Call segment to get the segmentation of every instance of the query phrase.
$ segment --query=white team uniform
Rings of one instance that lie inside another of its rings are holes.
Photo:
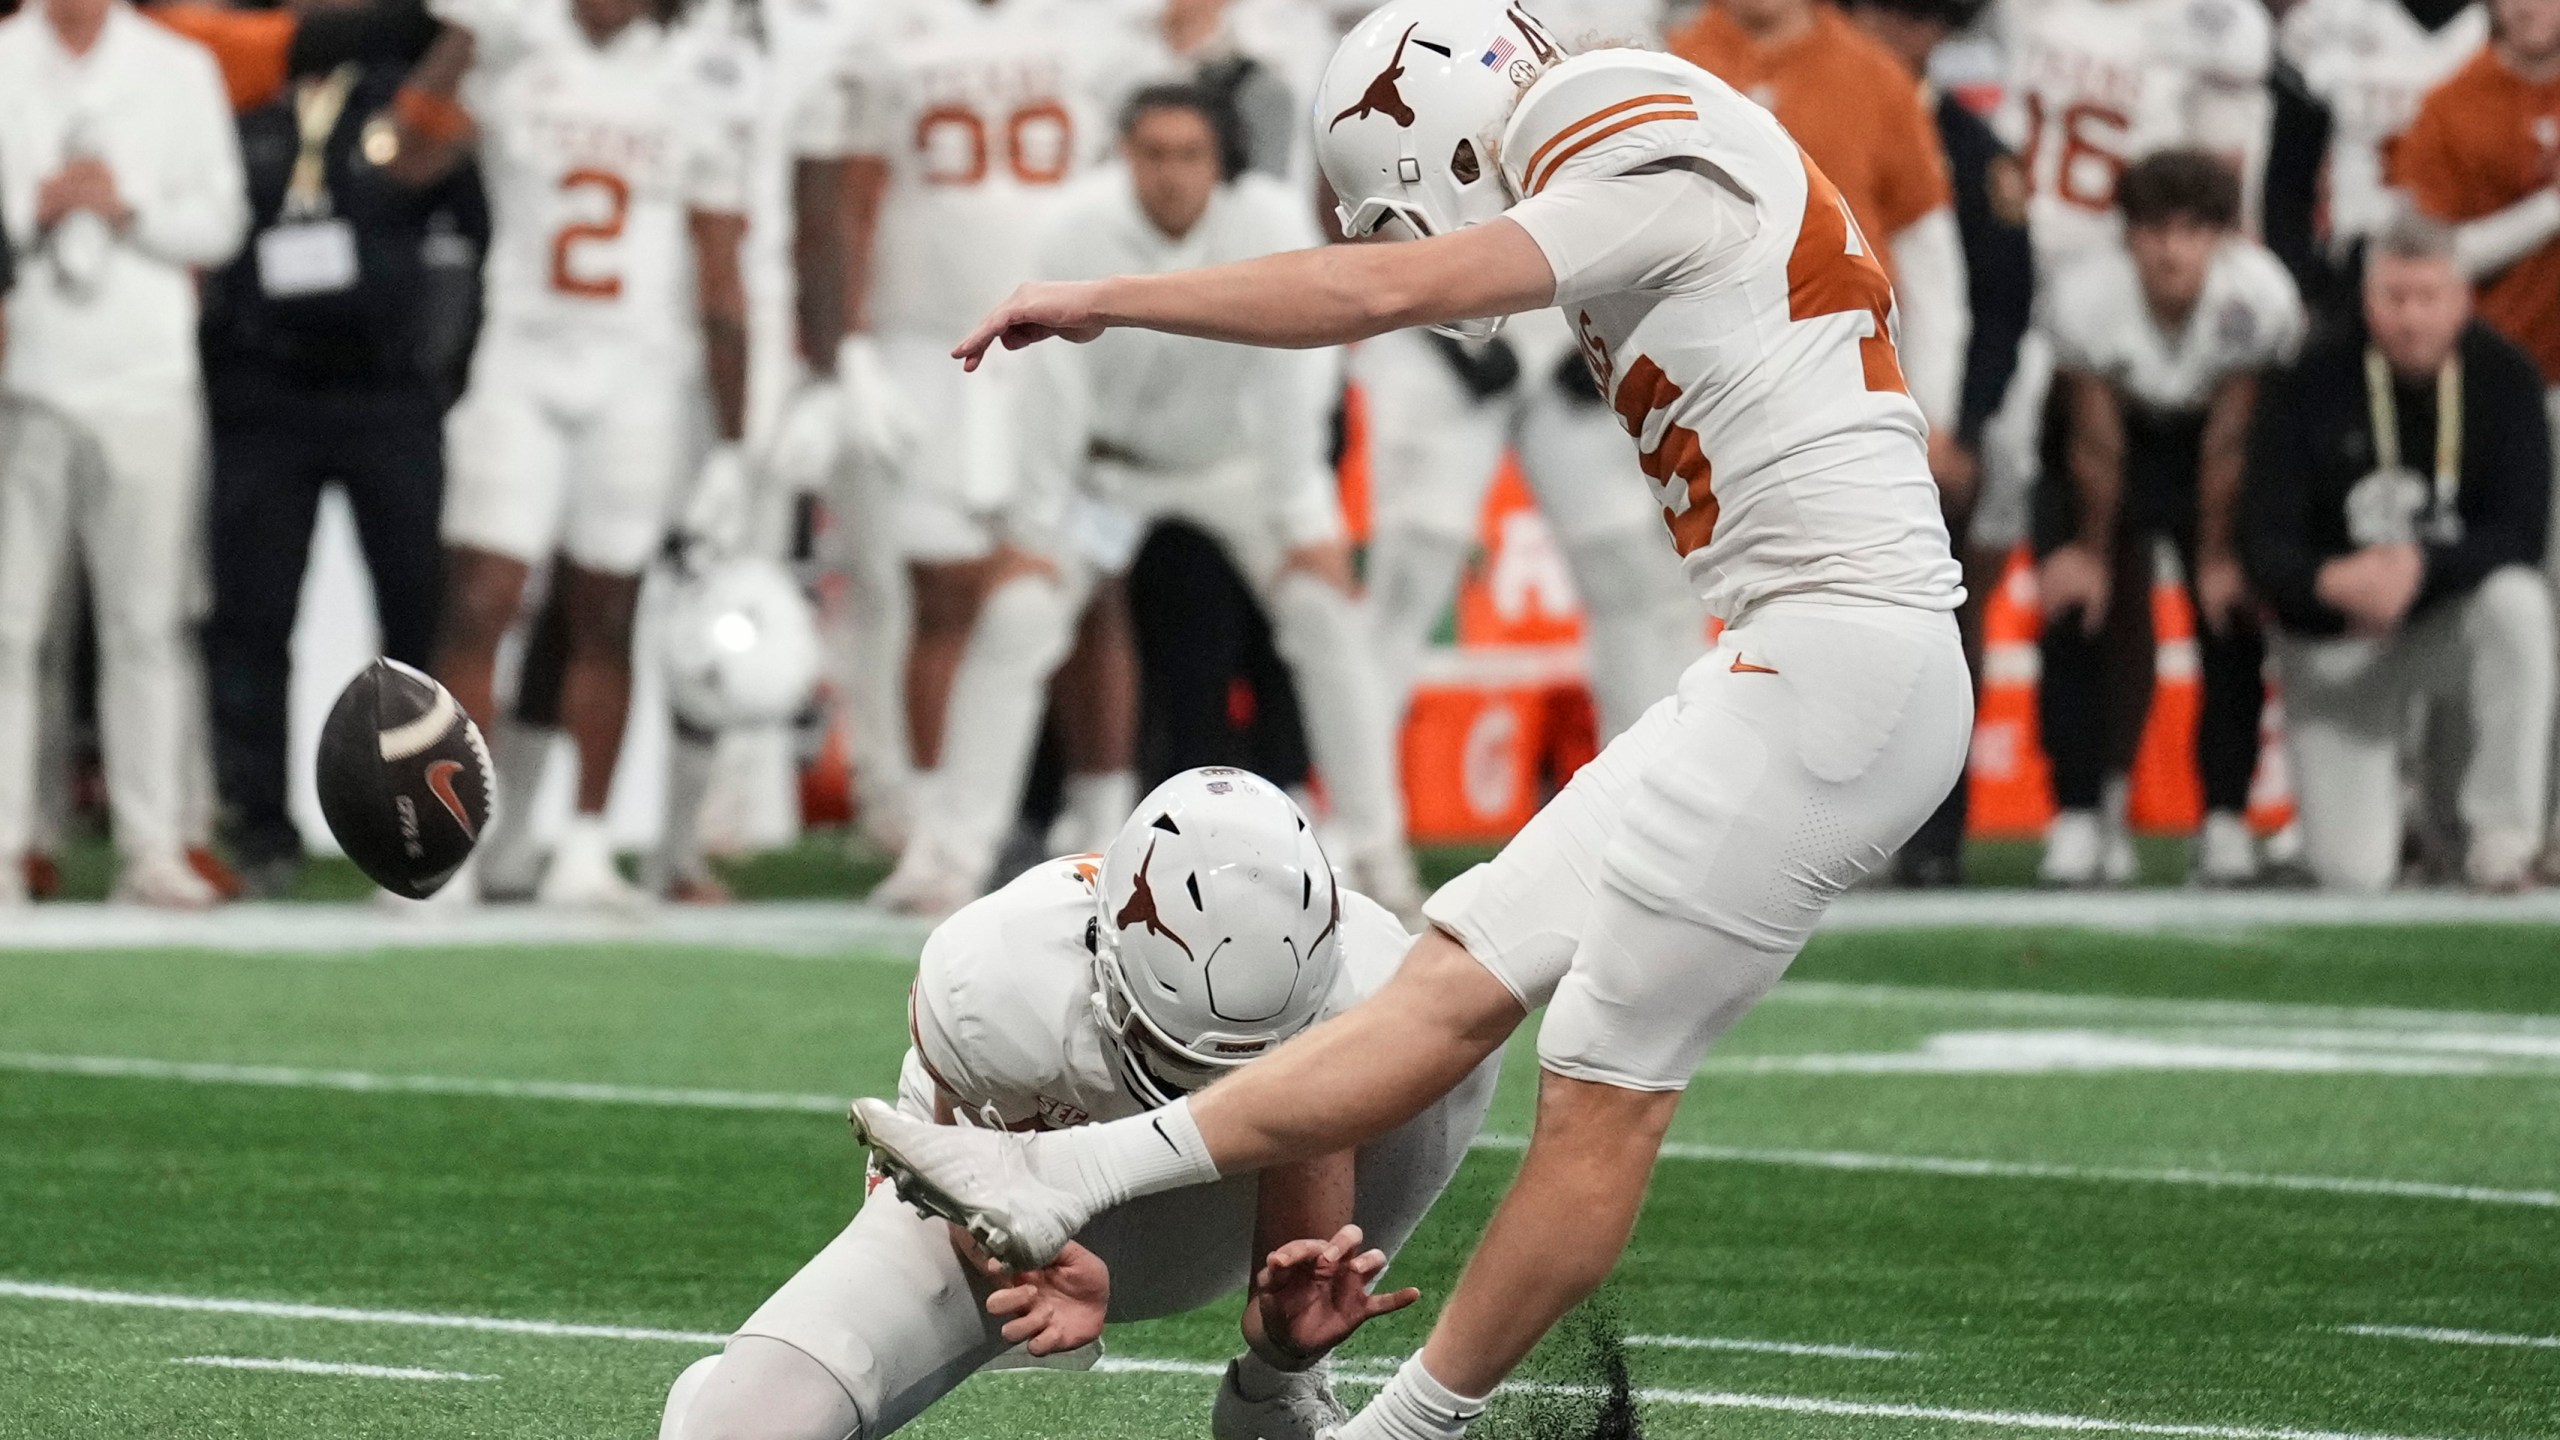
[[[1523,95],[1501,139],[1502,165],[1521,201],[1506,213],[1542,247],[1602,390],[1631,433],[1692,586],[1729,627],[1668,698],[1612,742],[1494,858],[1433,895],[1425,910],[1532,1008],[1548,1007],[1538,1046],[1546,1069],[1631,1089],[1681,1089],[1707,1046],[1776,982],[1832,898],[1887,861],[1959,776],[1971,731],[1972,688],[1951,614],[1963,595],[1924,452],[1925,421],[1904,388],[1890,340],[1891,286],[1837,193],[1767,113],[1701,69],[1658,54],[1616,49],[1577,56],[1549,70]]]
[[[537,564],[559,549],[581,566],[604,573],[637,574],[657,550],[700,440],[702,374],[690,213],[744,211],[753,102],[734,57],[641,19],[598,47],[577,27],[567,0],[442,0],[438,14],[475,35],[475,60],[461,97],[475,118],[493,229],[484,272],[485,317],[466,392],[447,419],[448,486],[442,526],[446,541]]]
[[[2270,112],[2265,86],[2274,55],[2274,26],[2256,0],[2018,0],[2012,17],[2013,73],[1996,126],[2021,157],[2030,193],[2026,212],[2042,291],[2079,256],[2113,242],[2122,225],[2114,206],[2116,180],[2131,162],[2168,147],[2199,147],[2239,159],[2245,218],[2253,229]],[[1977,543],[2003,545],[2025,534],[2054,359],[2043,304],[2022,346],[2016,374],[1985,435],[1986,484],[1972,532]]]
[[[1086,172],[1110,150],[1116,95],[1135,81],[1146,50],[1116,10],[1059,0],[885,0],[844,60],[841,153],[880,158],[889,168],[871,258],[868,313],[884,358],[916,417],[919,443],[907,462],[898,526],[905,553],[927,562],[972,559],[994,548],[993,518],[1015,480],[1005,356],[969,375],[950,359],[949,349],[983,314],[1033,272],[1035,245],[1067,182]]]
[[[1380,651],[1399,708],[1408,701],[1424,655],[1476,543],[1483,502],[1506,447],[1516,453],[1545,523],[1556,534],[1584,611],[1589,677],[1605,738],[1621,732],[1671,689],[1704,646],[1703,618],[1659,540],[1660,517],[1626,457],[1619,427],[1608,408],[1566,391],[1556,372],[1576,354],[1571,329],[1559,311],[1513,316],[1501,337],[1519,359],[1519,379],[1498,394],[1479,398],[1461,381],[1432,339],[1419,332],[1399,332],[1361,343],[1351,367],[1365,399],[1374,533],[1366,572]],[[1566,0],[1539,6],[1539,20],[1569,52],[1593,43],[1658,44],[1663,6],[1655,0]]]
[[[1016,812],[1051,674],[1069,652],[1074,624],[1099,575],[1123,573],[1154,522],[1178,518],[1213,535],[1266,604],[1277,648],[1297,678],[1312,758],[1333,800],[1326,844],[1345,859],[1404,842],[1394,715],[1358,601],[1315,576],[1283,570],[1290,549],[1342,539],[1345,527],[1325,449],[1335,364],[1329,352],[1269,350],[1136,330],[1114,330],[1086,346],[1048,346],[1017,356],[1015,429],[1021,481],[997,524],[1007,542],[1054,560],[1057,578],[1022,576],[990,596],[968,643],[945,720],[944,760],[916,817],[916,836],[959,874],[985,877]],[[1044,278],[1077,279],[1229,263],[1316,243],[1303,195],[1274,180],[1251,175],[1217,189],[1189,234],[1171,241],[1143,214],[1126,171],[1113,167],[1074,189],[1052,218],[1037,264]]]
[[[1094,956],[1089,946],[1099,857],[1051,860],[960,911],[933,932],[921,958],[910,1009],[914,1041],[901,1070],[900,1106],[919,1116],[933,1116],[938,1089],[964,1120],[1052,1129],[1144,1113],[1093,1010]],[[759,1308],[736,1333],[783,1342],[826,1366],[853,1402],[863,1440],[879,1440],[1010,1348],[982,1306],[987,1287],[955,1257],[948,1224],[920,1217],[875,1177],[868,1200],[845,1230]],[[1101,1214],[1076,1237],[1110,1266],[1112,1322],[1180,1314],[1241,1290],[1255,1261],[1256,1177],[1248,1175],[1146,1198]],[[1370,1245],[1395,1254],[1452,1178],[1480,1127],[1498,1075],[1498,1053],[1429,1110],[1357,1151],[1354,1214]],[[1374,901],[1342,892],[1341,971],[1329,1016],[1378,990],[1401,963],[1411,937]]]
[[[0,867],[14,868],[30,839],[37,746],[37,658],[74,542],[86,564],[97,619],[101,717],[115,841],[126,860],[175,867],[184,842],[185,751],[201,734],[185,717],[203,704],[190,652],[203,598],[204,439],[194,270],[223,264],[239,248],[249,217],[235,128],[215,62],[201,47],[114,3],[91,50],[72,57],[39,6],[0,21],[0,217],[18,260],[0,402]],[[133,220],[120,236],[86,212],[60,223],[40,245],[36,222],[38,188],[73,156],[86,154],[105,163]],[[0,883],[0,902],[15,894],[14,877]]]
[[[2388,149],[2415,117],[2424,96],[2481,48],[2489,33],[2485,6],[2470,4],[2433,32],[2421,25],[2398,0],[2304,0],[2286,12],[2278,30],[2277,50],[2301,72],[2308,88],[2328,106],[2332,127],[2326,168],[2329,240],[2336,254],[2391,220],[2405,200],[2387,180]]]
[[[2094,374],[2108,381],[2133,403],[2153,412],[2192,412],[2206,407],[2223,379],[2288,363],[2299,349],[2308,323],[2295,283],[2280,261],[2261,244],[2236,235],[2225,242],[2210,263],[2202,292],[2186,325],[2177,333],[2164,333],[2146,301],[2130,254],[2117,245],[2082,257],[2052,281],[2050,327],[2058,368]]]

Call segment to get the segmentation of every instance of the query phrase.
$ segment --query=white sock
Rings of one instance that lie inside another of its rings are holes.
[[[1115,1121],[1032,1135],[1028,1151],[1033,1171],[1043,1180],[1082,1198],[1097,1213],[1142,1196],[1213,1182],[1221,1177],[1184,1099],[1152,1112]]]
[[[1485,1397],[1461,1397],[1428,1374],[1419,1351],[1405,1362],[1378,1395],[1340,1432],[1339,1440],[1457,1440],[1485,1409]]]

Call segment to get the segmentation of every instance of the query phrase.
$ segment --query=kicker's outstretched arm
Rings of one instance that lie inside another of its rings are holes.
[[[1533,310],[1553,302],[1554,277],[1544,253],[1524,228],[1506,218],[1413,242],[1346,244],[1287,252],[1243,262],[1165,274],[1024,285],[980,322],[952,353],[972,369],[996,342],[1012,350],[1050,337],[1089,342],[1107,328],[1131,327],[1274,348],[1308,348],[1356,341],[1396,329]]]

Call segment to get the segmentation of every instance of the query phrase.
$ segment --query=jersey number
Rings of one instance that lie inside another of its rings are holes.
[[[587,241],[607,242],[620,238],[627,220],[631,193],[627,182],[612,172],[582,168],[564,175],[558,188],[564,195],[583,189],[600,190],[606,198],[608,212],[603,220],[567,222],[556,232],[551,245],[550,283],[557,292],[589,299],[613,299],[619,297],[623,285],[619,275],[598,275],[580,270],[573,262],[573,249]]]
[[[937,105],[921,114],[915,126],[915,144],[927,183],[946,186],[970,186],[982,182],[988,171],[993,138],[990,125],[972,108],[957,103]],[[1017,182],[1031,185],[1053,184],[1065,178],[1072,164],[1073,125],[1071,115],[1061,103],[1051,98],[1016,107],[1001,124],[1006,163]]]
[[[1806,209],[1787,268],[1790,318],[1798,322],[1834,314],[1865,312],[1872,317],[1872,331],[1858,340],[1867,391],[1909,394],[1891,337],[1890,320],[1894,301],[1890,281],[1837,190],[1807,158],[1805,165],[1808,187]]]
[[[2063,145],[2053,171],[2053,193],[2064,202],[2082,209],[2103,212],[2113,209],[2117,183],[2126,166],[2120,143],[2130,124],[2120,110],[2082,101],[2062,110],[2059,128]],[[2045,114],[2041,96],[2031,92],[2027,97],[2027,152],[2021,157],[2031,187],[2036,186],[2045,135]]]

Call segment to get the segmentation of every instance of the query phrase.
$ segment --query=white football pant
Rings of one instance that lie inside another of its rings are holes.
[[[1278,651],[1295,681],[1312,761],[1323,777],[1330,808],[1325,840],[1341,860],[1403,846],[1404,830],[1394,711],[1359,600],[1310,574],[1285,569],[1286,548],[1252,464],[1178,476],[1152,475],[1118,487],[1141,532],[1155,520],[1180,519],[1215,537],[1263,602]],[[943,761],[931,778],[914,837],[944,867],[983,881],[1019,807],[1050,677],[1072,648],[1074,628],[1096,578],[1094,564],[1079,555],[1059,554],[1057,577],[1021,576],[998,588],[985,603],[964,653],[946,712]]]
[[[1486,400],[1474,399],[1426,335],[1409,331],[1380,336],[1357,347],[1351,363],[1366,397],[1373,518],[1368,584],[1381,661],[1400,712],[1408,701],[1427,649],[1477,542],[1482,505],[1506,446],[1513,446],[1584,607],[1591,682],[1604,736],[1617,734],[1676,686],[1682,669],[1704,649],[1704,613],[1685,580],[1626,433],[1606,405],[1566,396],[1554,383],[1555,371],[1575,349],[1558,311],[1517,316],[1505,334],[1522,361],[1515,386]]]
[[[854,1221],[747,1319],[716,1364],[687,1371],[671,1392],[661,1440],[881,1440],[1010,1348],[983,1306],[989,1283],[961,1265],[946,1222],[921,1217],[878,1178]],[[1242,1290],[1253,1260],[1257,1178],[1247,1175],[1139,1199],[1099,1215],[1075,1238],[1105,1261],[1112,1276],[1109,1320],[1119,1323],[1185,1313]],[[1498,1052],[1434,1106],[1356,1153],[1353,1217],[1370,1245],[1394,1257],[1457,1172],[1490,1104],[1501,1060]],[[911,1114],[931,1114],[930,1088],[911,1054],[901,1083],[901,1103]]]
[[[0,409],[0,863],[15,863],[31,842],[38,655],[73,543],[78,543],[89,577],[102,669],[99,701],[111,816],[118,850],[128,862],[176,860],[185,845],[185,753],[201,737],[200,692],[190,651],[204,593],[202,554],[204,441],[201,403],[194,393],[126,393],[86,401],[75,414],[13,399]]]
[[[2407,797],[2401,753],[2413,699],[2446,702],[2447,717],[2470,730],[2452,808],[2473,841],[2495,836],[2527,854],[2542,838],[2555,679],[2560,650],[2544,578],[2517,565],[2492,572],[2468,597],[2444,602],[2388,638],[2271,636],[2283,688],[2288,746],[2310,869],[2325,888],[2369,892],[2387,890],[2398,878]]]
[[[1544,1069],[1624,1089],[1682,1090],[1708,1046],[1774,986],[1833,899],[1884,866],[1943,798],[1963,767],[1972,731],[1973,689],[1953,615],[1891,605],[1786,596],[1750,610],[1636,725],[1609,742],[1489,863],[1472,868],[1433,895],[1424,910],[1533,1011],[1547,1007],[1537,1044]]]

